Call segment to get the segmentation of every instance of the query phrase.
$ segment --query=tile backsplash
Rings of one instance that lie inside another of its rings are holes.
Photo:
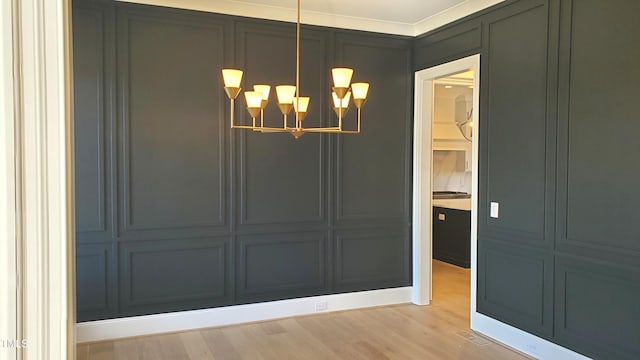
[[[472,172],[464,172],[464,167],[465,155],[463,151],[441,150],[435,150],[433,153],[433,191],[455,191],[471,193],[472,183]]]

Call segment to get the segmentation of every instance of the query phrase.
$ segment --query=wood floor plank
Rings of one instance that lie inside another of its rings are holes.
[[[115,357],[119,360],[138,360],[142,358],[141,344],[138,340],[138,338],[133,338],[129,339],[124,339],[114,342]]]
[[[77,346],[76,353],[76,360],[88,360],[89,358],[89,344],[81,344]]]
[[[277,337],[286,343],[288,350],[300,354],[300,358],[312,360],[318,359],[319,360],[328,358],[326,354],[332,354],[331,349],[313,334],[300,325],[296,318],[291,318],[278,321],[287,332],[278,335]]]
[[[101,342],[99,343],[94,343],[89,345],[89,353],[88,358],[94,360],[110,360],[115,358],[114,349],[114,342]]]
[[[159,348],[161,353],[162,359],[181,360],[189,360],[189,356],[181,340],[179,333],[174,333],[172,334],[168,334],[162,335],[157,338],[159,344]]]
[[[222,330],[224,328],[214,328],[210,329],[204,329],[199,331],[205,341],[211,353],[216,360],[238,360],[242,359],[241,354],[237,351],[232,343],[226,337]]]
[[[293,359],[316,360],[334,359],[355,360],[402,360],[425,359],[450,360],[465,359],[508,360],[529,359],[523,355],[472,332],[469,327],[469,303],[470,271],[434,260],[433,265],[433,299],[431,305],[421,306],[406,304],[321,314],[178,333],[118,340],[111,342],[78,345],[78,360],[92,359],[143,360],[183,359],[192,360],[270,360]]]
[[[188,332],[180,333],[179,337],[187,353],[190,360],[215,360],[214,356],[210,351],[200,331],[190,331]]]
[[[281,333],[286,332],[286,329],[278,322],[265,322],[260,324],[260,326],[264,332],[264,333],[268,335],[272,335]]]

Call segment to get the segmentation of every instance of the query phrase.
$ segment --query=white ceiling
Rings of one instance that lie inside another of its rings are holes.
[[[413,36],[421,34],[505,0],[301,0],[301,22],[308,24]],[[297,0],[119,0],[124,1],[236,15],[292,22],[296,21]]]
[[[307,11],[360,18],[366,18],[380,21],[413,24],[448,9],[465,1],[466,0],[395,0],[391,1],[387,0],[301,0],[301,5],[302,11],[307,12]],[[296,0],[234,0],[237,2],[251,4],[263,5],[294,9],[296,8]]]

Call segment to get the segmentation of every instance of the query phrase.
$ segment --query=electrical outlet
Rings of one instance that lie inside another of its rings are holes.
[[[326,301],[322,301],[315,303],[315,311],[317,312],[324,311],[328,310],[328,302]]]

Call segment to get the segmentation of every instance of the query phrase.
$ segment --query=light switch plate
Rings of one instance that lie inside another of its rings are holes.
[[[499,203],[497,202],[491,202],[490,205],[490,217],[495,218],[499,218]]]

